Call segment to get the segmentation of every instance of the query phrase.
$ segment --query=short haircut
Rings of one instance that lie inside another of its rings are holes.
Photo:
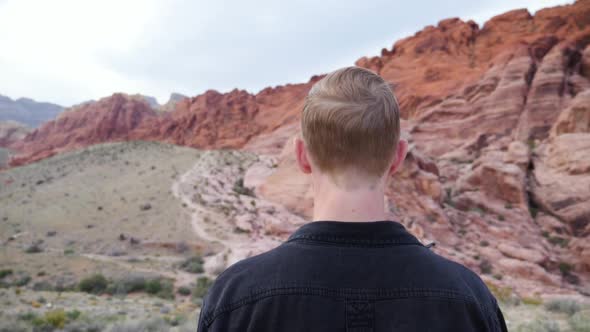
[[[374,72],[358,67],[347,67],[332,72],[319,81],[311,88],[304,105],[301,125],[302,135],[313,161],[322,171],[332,173],[351,168],[373,177],[379,177],[383,175],[392,161],[400,135],[399,105],[388,83]]]

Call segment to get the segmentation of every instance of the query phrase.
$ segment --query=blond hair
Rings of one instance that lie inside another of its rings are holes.
[[[301,123],[302,135],[312,159],[322,171],[332,173],[351,168],[373,177],[382,176],[390,165],[400,136],[399,106],[388,83],[372,71],[358,67],[346,67],[330,73],[312,87],[305,101]]]

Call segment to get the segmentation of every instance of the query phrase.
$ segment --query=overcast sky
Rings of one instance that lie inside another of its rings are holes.
[[[480,25],[494,15],[513,9],[526,7],[532,12],[542,8],[572,2],[561,0],[429,0],[357,0],[228,1],[218,0],[199,1],[177,0],[0,0],[0,94],[15,98],[24,96],[69,106],[76,103],[109,95],[115,92],[140,93],[157,97],[162,104],[173,91],[193,96],[211,88],[224,92],[237,87],[254,93],[267,86],[304,82],[312,75],[328,72],[339,67],[352,64],[364,55],[377,55],[383,47],[391,48],[394,42],[444,18],[459,17],[465,20],[473,19]]]

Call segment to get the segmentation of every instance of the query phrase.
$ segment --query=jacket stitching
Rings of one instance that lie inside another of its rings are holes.
[[[327,235],[323,235],[297,235],[290,238],[287,242],[325,242],[323,243],[335,242],[351,246],[372,246],[395,245],[418,245],[423,246],[420,242],[416,240],[410,240],[406,239],[402,240],[394,239],[386,239],[380,240],[370,239],[353,239],[349,238],[337,237]]]
[[[356,299],[363,300],[381,300],[409,298],[438,298],[456,300],[460,300],[469,303],[475,304],[481,308],[480,304],[476,301],[471,296],[449,290],[437,289],[384,289],[380,290],[368,289],[333,289],[318,287],[300,287],[293,286],[289,287],[279,287],[256,290],[239,300],[208,311],[203,318],[206,327],[209,327],[217,317],[227,312],[233,311],[245,305],[253,303],[264,298],[280,295],[305,295],[326,296],[345,299],[352,296]]]

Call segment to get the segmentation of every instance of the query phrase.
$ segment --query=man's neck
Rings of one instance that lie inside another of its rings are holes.
[[[321,185],[314,187],[314,221],[324,220],[339,221],[373,221],[386,220],[387,216],[385,212],[384,195],[383,186],[379,185],[372,187],[363,187],[350,190],[345,190],[332,183],[322,181]]]

